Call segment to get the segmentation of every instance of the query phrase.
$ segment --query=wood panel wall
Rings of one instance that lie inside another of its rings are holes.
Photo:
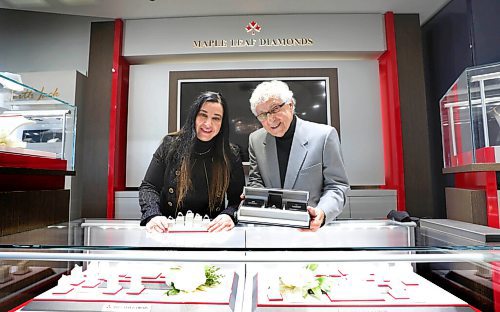
[[[433,178],[433,172],[440,172],[441,168],[437,168],[431,159],[430,144],[430,136],[439,136],[441,133],[429,133],[428,111],[426,102],[425,83],[420,24],[418,14],[395,14],[395,28],[398,67],[398,74],[400,94],[403,152],[406,199],[406,208],[410,215],[420,217],[428,217],[439,218],[444,217],[444,207],[440,206],[436,196],[444,192],[440,182]]]
[[[70,190],[59,190],[19,191],[0,192],[0,236],[23,232],[68,221]]]
[[[77,173],[75,180],[78,196],[75,200],[80,204],[81,218],[106,218],[107,177],[110,110],[111,93],[113,44],[114,36],[114,21],[110,22],[92,22],[91,28],[88,75],[85,91],[84,103],[78,112],[76,154],[75,169]]]

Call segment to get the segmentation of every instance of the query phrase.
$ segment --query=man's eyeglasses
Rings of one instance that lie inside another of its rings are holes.
[[[266,120],[267,120],[270,115],[275,114],[281,111],[282,107],[288,102],[284,102],[281,104],[277,105],[273,107],[267,112],[260,113],[260,114],[256,116],[258,120],[262,122]]]

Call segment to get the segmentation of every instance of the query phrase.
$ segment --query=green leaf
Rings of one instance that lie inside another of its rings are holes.
[[[171,289],[166,292],[166,294],[169,296],[176,295],[181,292],[179,291],[181,290],[176,289]]]
[[[328,277],[321,277],[317,279],[321,279],[320,284],[321,289],[326,292],[327,292],[331,289],[332,285],[332,279]]]
[[[175,287],[174,283],[171,283],[170,285],[171,289],[170,289],[166,292],[167,296],[178,295],[176,294],[180,293],[180,290],[176,288]]]
[[[321,288],[319,286],[311,289],[309,289],[313,292],[312,293],[311,295],[317,299],[320,299],[321,293],[322,295]]]
[[[309,292],[309,289],[303,288],[302,291],[302,297],[305,298],[306,298]]]
[[[325,282],[326,278],[323,276],[319,276],[321,277],[317,277],[316,279],[318,282],[319,287],[321,287]]]
[[[218,284],[220,284],[220,279],[225,275],[219,274],[216,273],[221,269],[219,267],[213,266],[207,266],[209,265],[205,266],[205,274],[206,280],[204,284],[203,285],[208,287],[212,287]]]
[[[306,267],[306,269],[308,269],[312,271],[314,271],[318,268],[318,264],[312,263],[313,264],[308,264]]]

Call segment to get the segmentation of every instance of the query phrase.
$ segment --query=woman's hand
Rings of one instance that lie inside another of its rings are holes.
[[[146,230],[151,233],[152,232],[157,232],[161,233],[169,231],[168,230],[168,219],[164,216],[154,216],[146,225]]]
[[[228,231],[234,228],[235,225],[233,221],[229,215],[225,214],[219,214],[215,219],[210,222],[207,229],[209,232],[213,232]]]

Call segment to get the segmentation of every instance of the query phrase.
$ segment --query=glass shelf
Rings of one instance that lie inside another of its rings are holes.
[[[74,164],[76,129],[76,117],[77,111],[76,106],[57,98],[58,93],[56,89],[49,94],[22,83],[19,75],[4,73],[0,73],[0,152],[65,160],[67,170],[74,170]]]

